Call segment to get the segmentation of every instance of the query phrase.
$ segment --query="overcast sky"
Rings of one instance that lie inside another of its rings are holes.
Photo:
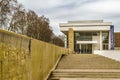
[[[120,0],[18,0],[19,2],[23,4],[26,9],[30,9],[35,11],[39,16],[44,15],[44,16],[49,18],[50,20],[50,24],[53,28],[53,30],[56,35],[60,34],[59,23],[63,22],[67,22],[69,20],[94,20],[98,19],[97,20],[101,19],[107,22],[112,22],[115,27],[115,31],[120,32]]]

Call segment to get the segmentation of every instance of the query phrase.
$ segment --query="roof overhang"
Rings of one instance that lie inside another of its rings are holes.
[[[63,31],[68,31],[70,29],[68,28],[73,28],[74,31],[109,31],[110,30],[110,26],[90,26],[92,27],[87,26],[83,27],[82,26],[78,27],[60,27],[60,30]]]
[[[104,22],[102,23],[60,23],[59,26],[62,27],[70,27],[75,26],[73,27],[86,26],[109,26],[113,24],[110,22]]]

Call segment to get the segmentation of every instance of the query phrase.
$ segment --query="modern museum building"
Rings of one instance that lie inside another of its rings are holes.
[[[59,24],[60,28],[61,31],[66,35],[65,46],[69,48],[71,53],[75,52],[82,53],[93,53],[94,50],[113,50],[114,48],[114,25],[113,27],[112,22],[105,22],[102,20],[84,20],[80,21],[69,21],[66,23],[61,23]]]

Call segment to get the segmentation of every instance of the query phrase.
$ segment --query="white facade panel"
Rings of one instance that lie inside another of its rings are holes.
[[[103,31],[110,30],[110,26],[93,26],[89,27],[60,27],[60,30],[63,31],[68,31],[70,29],[68,28],[73,28],[74,31]]]
[[[87,26],[98,26],[96,25],[105,26],[109,26],[113,24],[110,22],[104,22],[102,23],[60,23],[59,25],[60,27],[64,27],[65,25],[65,27],[74,26],[84,26],[82,25]]]
[[[94,54],[96,54],[104,56],[115,60],[120,61],[120,50],[100,50],[102,51],[98,50],[94,50]]]
[[[92,40],[95,41],[99,42],[97,44],[93,44],[92,47],[93,50],[99,50],[100,48],[100,36],[92,36]]]

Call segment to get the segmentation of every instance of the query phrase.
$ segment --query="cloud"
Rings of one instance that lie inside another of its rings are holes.
[[[98,19],[96,20],[101,19],[102,19],[106,21],[113,22],[113,23],[115,26],[115,31],[120,31],[120,26],[119,28],[120,24],[119,25],[120,21],[120,14],[119,16],[120,12],[120,0],[34,0],[34,2],[31,0],[20,0],[18,1],[24,5],[26,9],[31,9],[35,11],[38,15],[43,15],[43,14],[50,19],[50,24],[53,28],[53,30],[57,35],[60,34],[61,34],[59,28],[59,23],[62,22],[67,22],[69,20],[87,20],[94,19],[92,20]]]

